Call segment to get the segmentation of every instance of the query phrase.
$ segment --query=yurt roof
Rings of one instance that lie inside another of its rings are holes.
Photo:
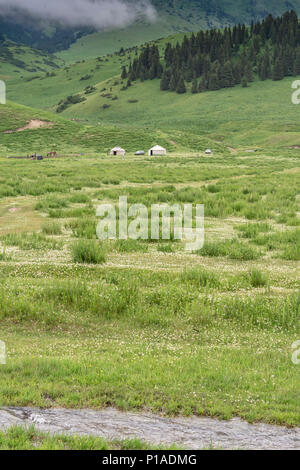
[[[151,150],[166,150],[166,149],[158,145],[155,146],[150,149]]]
[[[118,147],[115,147],[111,150],[114,151],[124,151],[124,149],[120,147],[116,146]]]

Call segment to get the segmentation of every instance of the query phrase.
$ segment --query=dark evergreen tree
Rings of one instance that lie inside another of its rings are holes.
[[[214,72],[209,72],[208,76],[207,87],[208,90],[215,91],[221,88],[219,83],[219,79],[216,73]]]
[[[178,84],[176,89],[176,93],[181,94],[183,94],[187,92],[186,88],[183,75],[181,75],[179,79]]]
[[[168,43],[165,50],[165,62],[167,67],[171,66],[173,58],[173,49],[170,43]]]
[[[197,94],[198,92],[198,84],[197,79],[194,79],[192,83],[192,87],[191,90],[192,94]]]
[[[161,89],[174,91],[185,89],[185,81],[192,84],[192,90],[204,91],[208,89],[213,90],[234,86],[241,83],[244,76],[247,83],[254,80],[254,72],[262,81],[271,78],[278,80],[293,74],[300,74],[300,28],[297,15],[293,10],[277,18],[269,15],[262,21],[252,22],[250,28],[240,24],[230,27],[226,27],[222,30],[213,29],[184,37],[181,43],[167,44],[164,53],[164,67],[161,61],[159,50],[156,44],[146,45],[130,64],[127,72],[125,67],[122,71],[122,79],[128,78],[131,82],[137,79],[145,80],[161,78]],[[199,80],[199,86],[195,85]]]
[[[226,88],[231,87],[235,85],[235,80],[234,80],[232,63],[229,61],[228,61],[221,67],[220,78],[220,84],[222,88]]]
[[[278,81],[283,79],[284,77],[283,68],[282,63],[279,57],[275,60],[275,61],[273,69],[273,73],[272,77],[273,81]]]
[[[200,93],[206,91],[207,89],[207,80],[205,76],[202,76],[202,77],[199,84],[198,90]]]
[[[165,91],[170,89],[170,75],[169,71],[165,71],[163,74],[160,85],[160,89],[163,91]]]
[[[296,56],[294,66],[294,75],[296,76],[300,75],[300,48],[298,47],[296,51]]]
[[[193,78],[193,71],[191,66],[189,66],[185,74],[185,79],[188,83],[192,82]]]
[[[253,67],[251,63],[249,62],[247,62],[244,68],[244,75],[246,78],[248,83],[253,81]]]
[[[171,91],[176,91],[177,89],[177,84],[178,86],[177,79],[175,72],[174,71],[171,75],[170,81],[169,83],[169,87]]]
[[[125,66],[123,66],[122,70],[121,79],[123,80],[127,78],[127,70]]]
[[[242,79],[241,84],[243,88],[247,88],[248,86],[248,82],[246,77],[244,76]]]

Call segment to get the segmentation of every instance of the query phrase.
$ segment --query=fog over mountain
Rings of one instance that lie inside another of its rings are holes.
[[[0,38],[23,44],[53,53],[67,49],[81,38],[98,32],[99,44],[101,46],[103,37],[113,29],[108,49],[99,48],[100,53],[117,51],[122,45],[124,39],[127,48],[155,39],[178,33],[197,31],[201,29],[221,28],[240,23],[250,24],[252,20],[261,20],[271,13],[276,16],[293,9],[300,14],[300,0],[0,0]],[[123,28],[128,30],[123,36]],[[114,39],[115,32],[119,37]]]
[[[156,17],[156,11],[149,0],[139,0],[135,1],[125,0],[28,0],[0,0],[0,16],[18,23],[24,22],[24,18],[26,19],[37,20],[37,26],[47,22],[63,25],[67,27],[92,27],[98,29],[127,26],[135,21],[140,17],[144,17],[150,21],[154,21]]]

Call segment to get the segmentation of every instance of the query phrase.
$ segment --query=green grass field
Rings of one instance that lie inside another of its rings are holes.
[[[169,150],[175,152],[179,150],[189,149],[197,151],[212,147],[226,152],[224,145],[215,143],[207,136],[193,135],[186,131],[176,131],[172,132],[145,127],[125,122],[118,124],[99,122],[95,124],[88,122],[83,118],[80,123],[71,119],[67,119],[59,114],[54,114],[47,111],[39,110],[9,102],[4,106],[0,106],[0,131],[1,135],[0,148],[0,156],[24,156],[39,153],[46,154],[52,150],[56,151],[61,155],[71,154],[79,156],[85,154],[105,155],[116,145],[122,145],[132,154],[141,148],[148,149],[158,142]],[[28,129],[17,132],[33,120],[43,121],[44,127],[37,129]]]
[[[281,82],[254,82],[248,89],[243,89],[239,86],[231,89],[193,95],[189,93],[183,96],[168,92],[161,92],[159,88],[159,81],[153,81],[135,84],[126,91],[120,91],[120,84],[115,86],[113,80],[101,83],[94,94],[89,95],[86,102],[75,105],[65,111],[66,116],[81,116],[91,120],[100,120],[106,122],[132,123],[137,122],[142,126],[161,129],[174,130],[188,129],[191,134],[210,136],[215,142],[221,142],[233,147],[281,147],[299,144],[299,137],[298,106],[294,105],[291,100],[292,90],[291,86],[294,79],[286,79]],[[104,97],[105,93],[98,92],[105,87],[110,93],[111,97]],[[110,98],[115,96],[119,98],[114,101]],[[106,109],[102,108],[106,104],[110,105]]]
[[[26,83],[26,94],[24,94],[24,82],[17,77],[11,77],[6,81],[8,99],[35,108],[42,108],[55,113],[61,100],[65,100],[69,95],[78,95],[84,100],[77,104],[70,104],[61,115],[69,119],[76,119],[92,126],[111,127],[126,129],[133,136],[141,131],[156,134],[165,133],[173,151],[180,149],[202,150],[205,145],[218,149],[220,145],[234,150],[243,148],[247,150],[273,148],[275,152],[292,147],[293,152],[297,152],[300,143],[299,139],[298,106],[292,104],[292,84],[295,78],[287,78],[279,82],[268,80],[264,82],[254,81],[247,89],[237,86],[233,88],[193,95],[189,89],[186,95],[179,95],[169,92],[160,92],[159,81],[135,82],[129,89],[121,90],[127,84],[121,82],[120,75],[121,67],[135,57],[135,51],[131,51],[122,56],[114,55],[99,59],[92,59],[73,64],[55,72],[55,76],[46,77],[45,73]],[[123,140],[119,145],[126,146],[126,131]],[[87,87],[94,87],[90,92],[86,92]],[[167,146],[166,138],[161,145]],[[141,139],[139,147],[145,145]],[[166,42],[160,41],[161,47]],[[127,150],[135,150],[132,146]],[[95,128],[93,134],[98,132]]]
[[[0,432],[0,449],[3,450],[63,450],[89,450],[93,451],[120,450],[180,450],[175,446],[168,447],[164,446],[155,446],[142,442],[137,439],[118,441],[108,441],[102,438],[79,436],[56,435],[52,436],[48,434],[37,431],[33,427],[29,429],[25,429],[21,427],[14,427],[6,432]]]
[[[6,41],[0,45],[0,75],[2,79],[10,79],[14,77],[19,80],[42,73],[53,72],[63,65],[63,60],[54,55],[23,45],[17,44],[11,41]]]
[[[251,422],[262,421],[293,426],[299,425],[299,376],[297,366],[291,363],[291,346],[299,336],[299,240],[298,157],[289,152],[276,156],[271,153],[246,156],[243,152],[228,156],[221,152],[211,157],[182,153],[158,159],[143,158],[79,157],[38,162],[1,160],[1,186],[0,225],[2,256],[0,263],[0,300],[1,324],[0,337],[7,345],[7,365],[0,367],[1,405],[92,407],[115,406],[123,410],[144,409],[171,415],[206,415],[225,418],[239,416]],[[117,202],[119,195],[125,195],[134,203],[181,202],[204,202],[206,209],[206,241],[202,251],[190,254],[184,251],[182,242],[97,242],[95,208],[101,202]],[[101,256],[94,251],[101,247]]]
[[[297,107],[291,103],[293,77],[282,81],[253,82],[246,90],[241,87],[195,95],[160,92],[158,81],[139,82],[124,90],[119,71],[137,51],[127,51],[125,56],[112,55],[94,59],[96,39],[90,57],[54,71],[54,76],[28,73],[26,83],[7,68],[5,77],[9,102],[0,108],[0,339],[6,343],[7,363],[0,366],[0,406],[18,406],[88,408],[116,407],[122,410],[152,411],[166,415],[195,415],[229,419],[237,416],[249,421],[299,427],[299,366],[292,363],[292,344],[300,338],[299,263],[300,259],[299,172],[300,126]],[[101,242],[96,237],[96,207],[103,203],[117,204],[120,196],[126,195],[130,204],[205,204],[205,243],[202,249],[192,253],[186,252],[182,241],[116,240]],[[0,448],[107,449],[145,448],[141,442],[110,442],[89,438],[72,438],[43,435],[34,430],[15,429],[0,435]],[[167,148],[167,157],[134,156],[136,150],[147,150],[156,143]],[[7,158],[35,153],[44,154],[56,150],[60,157],[41,161]],[[86,100],[69,106],[62,114],[56,112],[59,102],[77,93]],[[90,36],[71,47],[70,62],[94,38]],[[109,150],[116,145],[125,147],[126,157],[110,157]],[[32,120],[41,122],[41,128],[22,130]],[[211,156],[204,155],[206,147],[214,150]]]

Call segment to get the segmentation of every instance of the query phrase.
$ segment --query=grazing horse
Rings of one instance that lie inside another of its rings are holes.
[[[53,151],[51,153],[50,151],[47,155],[47,157],[57,157],[57,152]]]

